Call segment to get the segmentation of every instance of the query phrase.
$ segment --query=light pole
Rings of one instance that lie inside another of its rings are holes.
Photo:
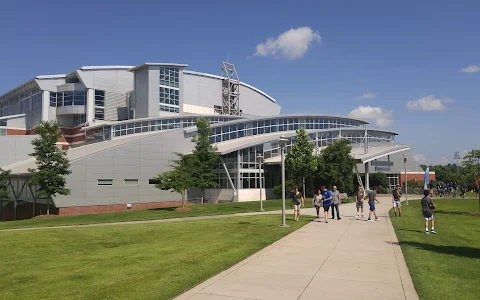
[[[407,157],[408,156],[404,155],[404,161],[405,183],[405,189],[406,203],[407,207],[409,205],[408,202],[408,187],[407,170],[406,164],[407,162]]]
[[[457,174],[459,173],[458,160],[459,162],[460,156],[459,152],[455,152],[454,155],[454,159],[456,159],[456,164]]]
[[[257,157],[258,166],[259,172],[259,179],[260,197],[260,211],[264,211],[263,207],[262,192],[262,174],[261,170],[262,170],[261,166],[263,162],[264,159],[262,154],[258,154]]]
[[[283,136],[281,136],[279,140],[279,144],[281,149],[281,158],[282,178],[282,222],[281,227],[289,227],[286,223],[285,206],[285,152],[285,147],[288,140]]]

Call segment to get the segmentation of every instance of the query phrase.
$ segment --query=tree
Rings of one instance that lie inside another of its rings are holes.
[[[54,122],[43,121],[36,129],[36,133],[40,136],[33,140],[34,152],[29,155],[36,158],[37,169],[28,169],[32,175],[32,179],[28,184],[38,186],[38,194],[47,199],[47,214],[49,214],[50,203],[50,199],[57,195],[70,195],[70,190],[66,188],[66,181],[65,177],[72,172],[69,169],[70,163],[66,155],[66,151],[59,149],[56,144],[62,135],[58,123]]]
[[[378,192],[380,193],[384,193],[388,192],[388,189],[390,185],[389,179],[387,175],[383,173],[377,172],[379,173],[374,173],[370,174],[369,181],[370,179],[370,187],[377,186],[378,188]]]
[[[314,176],[317,166],[315,156],[313,152],[314,150],[314,146],[312,142],[305,129],[301,128],[301,129],[296,130],[296,143],[294,143],[291,150],[287,153],[285,161],[285,166],[290,178],[294,180],[298,185],[302,184],[304,197],[305,197],[305,179],[309,180]]]
[[[355,161],[350,153],[352,148],[351,141],[342,139],[331,144],[321,151],[321,152],[317,159],[317,173],[316,181],[329,187],[336,185],[341,192],[352,193],[354,188],[353,184]]]
[[[474,149],[469,151],[464,155],[462,163],[465,169],[465,175],[468,179],[470,182],[472,186],[476,186],[478,181],[479,179],[480,181],[480,150],[479,150]],[[479,212],[480,210],[480,194],[479,196]]]
[[[155,186],[160,189],[174,191],[182,195],[182,208],[186,207],[185,206],[185,197],[187,189],[193,186],[193,178],[190,173],[193,167],[191,163],[192,154],[187,154],[175,153],[178,157],[178,159],[173,161],[170,167],[174,169],[173,170],[165,172],[159,175],[155,178],[157,182]]]
[[[0,221],[4,220],[3,219],[3,200],[6,199],[10,198],[9,192],[8,189],[8,177],[10,173],[10,169],[6,171],[0,168]]]
[[[211,129],[209,121],[204,118],[198,118],[196,121],[197,131],[197,135],[191,140],[195,143],[195,147],[191,155],[190,161],[191,167],[190,174],[192,177],[192,187],[197,187],[202,189],[202,203],[206,188],[213,188],[217,187],[216,176],[216,163],[218,162],[219,156],[216,152],[217,149],[210,143]]]

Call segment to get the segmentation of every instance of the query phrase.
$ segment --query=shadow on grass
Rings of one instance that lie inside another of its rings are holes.
[[[455,211],[450,211],[438,210],[434,210],[434,214],[441,214],[458,215],[470,215],[470,213],[469,212]]]
[[[147,209],[150,211],[174,211],[178,208],[176,207],[165,207],[163,208],[157,208]]]
[[[424,231],[420,230],[403,229],[397,229],[400,231],[405,231],[419,233],[424,233]]]
[[[473,258],[480,258],[480,248],[465,247],[449,246],[435,245],[417,242],[408,241],[400,242],[400,245],[407,245],[415,247],[421,249],[429,251],[443,254],[447,254],[464,257]]]

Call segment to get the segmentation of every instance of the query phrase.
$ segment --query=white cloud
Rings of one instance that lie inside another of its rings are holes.
[[[422,153],[418,153],[412,156],[412,157],[416,162],[421,163],[425,162],[426,161],[426,157]]]
[[[450,98],[447,98],[443,99],[443,102],[446,103],[454,103],[455,101],[455,99]]]
[[[472,73],[479,72],[480,70],[480,66],[476,65],[470,65],[460,70],[460,72],[467,73]]]
[[[266,56],[281,57],[292,60],[302,58],[308,50],[313,41],[320,41],[321,37],[317,31],[314,32],[310,27],[300,27],[295,29],[293,28],[280,34],[277,38],[269,38],[264,42],[257,45],[256,48],[255,56]]]
[[[349,117],[356,118],[371,120],[375,121],[375,124],[379,127],[383,128],[391,126],[393,124],[393,120],[391,118],[394,112],[392,111],[385,110],[379,107],[363,106],[359,106],[348,114]]]
[[[356,98],[359,99],[372,99],[376,97],[378,95],[375,93],[364,93],[364,94]]]
[[[450,163],[450,160],[446,157],[441,157],[441,164],[445,165]]]
[[[412,101],[407,102],[407,108],[410,110],[434,111],[441,111],[446,110],[446,105],[445,107],[444,102],[447,103],[451,103],[455,100],[448,98],[444,99],[440,99],[436,98],[432,95],[429,95],[429,96]]]

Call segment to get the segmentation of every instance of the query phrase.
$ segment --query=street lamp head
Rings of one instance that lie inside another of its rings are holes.
[[[279,139],[279,143],[281,148],[284,148],[285,147],[287,142],[288,142],[288,139],[283,136],[282,135]]]
[[[257,160],[257,162],[262,163],[264,159],[263,155],[262,154],[258,154],[256,158]]]

